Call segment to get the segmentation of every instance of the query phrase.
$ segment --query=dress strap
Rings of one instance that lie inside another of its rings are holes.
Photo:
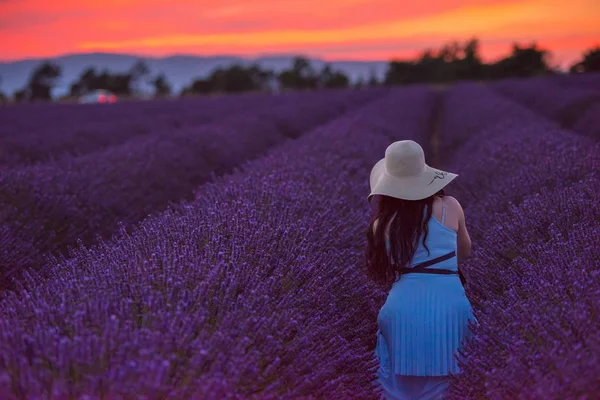
[[[452,252],[425,262],[421,263],[409,268],[400,268],[400,272],[403,274],[412,273],[421,273],[440,274],[444,274],[448,275],[453,274],[458,274],[458,272],[456,271],[444,269],[426,268],[430,266],[452,258],[456,256],[456,252],[452,250]]]
[[[458,275],[463,286],[466,284],[466,280],[459,266],[456,271],[446,269],[426,268],[430,266],[443,261],[447,260],[456,256],[456,252],[454,251],[444,255],[428,261],[416,265],[410,268],[401,268],[400,271],[396,271],[396,277],[409,273],[424,273],[446,275]]]
[[[442,196],[441,198],[442,206],[442,210],[441,223],[444,224],[445,224],[446,212],[446,206],[444,202],[444,198]]]

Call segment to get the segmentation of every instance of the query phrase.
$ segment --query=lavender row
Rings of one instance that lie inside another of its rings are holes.
[[[149,102],[130,102],[107,105],[76,105],[56,104],[29,106],[19,105],[6,109],[0,117],[2,128],[0,134],[0,168],[6,168],[39,163],[67,157],[74,157],[98,151],[121,144],[130,139],[150,135],[170,135],[175,131],[195,129],[204,124],[231,118],[239,113],[250,113],[262,109],[267,109],[279,104],[296,104],[321,94],[315,93],[294,93],[275,96],[255,94],[194,99],[183,99],[175,101],[160,100]]]
[[[498,214],[508,212],[512,207],[520,205],[527,197],[533,194],[544,196],[554,187],[562,188],[574,184],[600,169],[600,145],[589,139],[558,128],[551,129],[543,120],[524,118],[520,121],[507,119],[506,123],[495,124],[473,136],[454,156],[455,162],[447,168],[457,171],[463,179],[457,180],[453,186],[469,218],[474,241],[484,247],[489,241],[488,233],[485,229],[494,222]],[[512,257],[517,249],[496,248],[498,257]],[[544,231],[548,226],[540,226],[538,232]],[[500,291],[488,294],[495,295],[503,295]]]
[[[7,284],[8,277],[24,269],[41,265],[46,254],[65,251],[79,241],[89,245],[98,236],[109,236],[116,230],[119,223],[129,226],[136,223],[151,213],[161,210],[171,202],[192,197],[194,188],[215,176],[226,173],[246,161],[261,155],[270,147],[296,137],[307,130],[381,95],[381,91],[351,92],[325,92],[317,96],[306,96],[295,102],[287,102],[252,113],[241,114],[226,121],[197,128],[173,131],[170,135],[154,135],[130,140],[119,146],[59,163],[48,163],[25,168],[0,171],[0,204],[5,225],[16,234],[0,244],[0,284]],[[33,247],[38,250],[33,253],[28,250]]]
[[[600,73],[581,73],[577,74],[562,75],[552,76],[550,79],[554,82],[562,86],[570,87],[577,87],[600,91]]]
[[[506,200],[518,201],[520,197],[553,184],[563,184],[568,180],[576,179],[590,171],[590,160],[595,157],[594,141],[565,130],[525,109],[518,104],[508,101],[487,88],[481,88],[474,85],[459,85],[446,95],[440,130],[445,146],[453,150],[451,159],[456,160],[451,167],[461,170],[470,179],[459,179],[453,186],[461,188],[462,200],[466,207],[489,208],[499,210],[507,204]],[[457,96],[465,96],[461,102],[456,102]],[[504,181],[504,185],[498,185],[498,180]],[[513,175],[518,170],[521,176]]]
[[[488,128],[498,123],[513,120],[519,121],[525,118],[530,119],[536,117],[533,112],[522,107],[515,107],[515,102],[498,95],[494,95],[488,87],[469,82],[456,84],[444,94],[443,101],[439,118],[441,122],[439,128],[440,146],[445,154],[450,155],[483,129]],[[447,156],[445,161],[450,161]]]
[[[124,101],[112,104],[86,104],[48,103],[14,104],[7,108],[2,109],[0,113],[0,137],[4,139],[13,135],[34,134],[40,134],[48,131],[48,122],[62,130],[73,129],[74,122],[80,122],[83,126],[86,122],[94,125],[111,120],[120,126],[126,127],[127,123],[131,122],[131,116],[136,114],[147,117],[171,119],[173,124],[180,122],[181,124],[200,123],[207,117],[201,113],[206,108],[220,108],[228,103],[231,107],[242,109],[256,101],[260,102],[272,98],[291,98],[308,95],[308,93],[287,93],[280,96],[273,96],[261,93],[251,93],[232,96],[220,96],[202,97],[168,100],[157,99],[150,101]]]
[[[597,104],[592,105],[583,112],[580,115],[577,121],[573,124],[572,129],[578,132],[587,132],[591,136],[596,138],[600,138],[600,103],[595,103]]]
[[[526,115],[516,119],[514,115],[521,115],[520,107],[515,104],[513,113],[502,110],[508,116],[502,121],[483,128],[480,132],[473,134],[470,140],[453,155],[454,162],[447,167],[459,172],[462,178],[453,183],[453,188],[457,192],[473,226],[472,230],[476,241],[484,245],[487,241],[485,233],[478,234],[485,227],[493,221],[497,214],[509,211],[511,207],[518,205],[528,196],[534,194],[544,195],[552,187],[563,187],[574,184],[600,168],[600,145],[589,139],[556,127],[539,118],[531,118]],[[477,100],[485,108],[485,102],[495,103],[494,94],[490,94]],[[465,106],[478,111],[474,102],[461,105],[447,103],[448,108]],[[448,119],[448,125],[458,126],[459,122]],[[456,134],[461,135],[463,131],[459,129]]]
[[[72,258],[49,266],[52,278],[44,284],[32,277],[27,282],[28,292],[4,294],[0,306],[0,394],[9,400],[20,393],[25,397],[63,398],[68,387],[73,398],[123,398],[134,395],[148,399],[169,398],[204,399],[347,398],[376,399],[371,387],[376,314],[386,296],[366,281],[361,265],[364,240],[368,210],[366,199],[369,171],[392,139],[424,140],[433,110],[434,94],[423,87],[400,91],[269,152],[268,156],[245,165],[244,170],[201,187],[194,202],[145,220],[131,235],[123,231],[112,243],[102,243],[90,250],[79,249]]]
[[[522,104],[544,116],[559,123],[563,128],[571,128],[576,125],[579,119],[586,110],[596,105],[600,104],[600,91],[576,87],[563,87],[551,83],[544,79],[515,80],[510,80],[494,83],[492,86],[496,91]],[[579,131],[586,135],[592,136],[595,131]]]
[[[485,124],[454,155],[455,162],[448,167],[462,174],[453,189],[464,204],[472,237],[476,245],[474,258],[464,266],[469,283],[467,293],[473,304],[479,324],[476,331],[476,340],[469,345],[461,362],[463,372],[452,384],[452,398],[490,398],[555,399],[574,398],[595,388],[591,375],[579,376],[578,371],[591,366],[588,354],[599,354],[600,347],[572,336],[569,329],[556,332],[554,324],[568,325],[577,320],[575,313],[561,313],[558,322],[554,313],[557,299],[563,302],[561,308],[589,312],[600,305],[597,290],[588,290],[575,298],[566,294],[582,285],[581,278],[589,280],[587,288],[593,288],[600,271],[595,252],[585,251],[599,239],[597,225],[600,209],[597,194],[600,147],[591,140],[551,126],[545,121],[525,116],[516,104],[512,113],[507,109],[498,109],[506,116],[497,118],[500,122]],[[497,102],[492,93],[477,99],[465,104],[447,103],[448,126],[453,126],[461,136],[460,121],[452,120],[452,110],[467,107],[476,115],[489,109],[488,104]],[[560,363],[571,368],[545,369],[551,358],[553,367]],[[600,324],[596,324],[589,328],[600,332]],[[571,352],[569,356],[559,351],[561,347]],[[548,296],[553,296],[554,306],[548,303]],[[591,280],[585,272],[597,277]],[[570,246],[572,251],[561,251]]]
[[[532,194],[506,212],[487,219],[489,223],[476,230],[474,235],[482,245],[476,251],[469,270],[469,297],[475,305],[480,326],[475,340],[465,351],[462,366],[463,373],[454,385],[454,395],[458,398],[483,398],[548,399],[593,398],[598,394],[597,377],[600,373],[597,362],[600,351],[600,327],[598,311],[600,304],[600,261],[597,245],[600,241],[600,205],[597,189],[600,180],[597,173],[590,172],[588,176],[566,187],[549,188],[544,195]]]
[[[568,187],[549,190],[548,196],[531,195],[521,205],[498,217],[496,222],[486,230],[489,245],[476,252],[478,267],[472,277],[471,295],[484,311],[478,316],[481,327],[475,340],[464,352],[463,374],[454,387],[454,394],[460,398],[481,398],[484,392],[489,398],[540,399],[572,399],[595,398],[599,392],[597,378],[600,373],[598,358],[600,354],[600,326],[598,309],[600,305],[600,254],[599,199],[597,195],[598,177],[591,176]],[[499,256],[496,248],[512,251],[509,256]],[[494,293],[503,292],[501,296],[490,296],[489,291]]]

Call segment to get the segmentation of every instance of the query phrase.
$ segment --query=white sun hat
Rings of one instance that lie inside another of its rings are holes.
[[[417,200],[424,199],[435,194],[455,179],[459,175],[430,167],[425,162],[424,151],[419,144],[411,140],[402,140],[393,143],[387,147],[384,158],[377,162],[372,169],[370,177],[370,186],[371,192],[368,198],[368,202],[376,195],[383,195],[406,200]]]

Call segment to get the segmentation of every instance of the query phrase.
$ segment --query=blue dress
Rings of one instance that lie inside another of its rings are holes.
[[[471,336],[467,321],[474,320],[471,306],[458,275],[445,275],[413,273],[404,275],[393,285],[378,315],[377,345],[374,353],[379,361],[379,368],[377,372],[377,382],[382,386],[386,399],[440,399],[447,387],[450,374],[458,373],[459,369],[455,355],[464,339]],[[457,250],[457,233],[443,224],[445,217],[445,206],[442,202],[442,223],[432,216],[428,224],[429,232],[426,242],[431,254],[424,248],[421,237],[410,267]],[[431,267],[456,271],[458,267],[457,258],[453,257]]]

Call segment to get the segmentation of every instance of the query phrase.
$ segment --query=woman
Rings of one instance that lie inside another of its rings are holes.
[[[441,399],[448,385],[451,375],[459,372],[455,355],[463,340],[470,336],[468,321],[474,318],[458,272],[458,264],[468,257],[471,247],[462,207],[456,199],[444,195],[443,188],[456,178],[456,174],[431,168],[426,164],[423,149],[415,141],[405,140],[392,143],[386,150],[385,157],[372,168],[370,180],[371,192],[368,199],[379,196],[378,206],[368,230],[367,271],[372,279],[391,288],[378,316],[377,344],[375,354],[379,360],[378,381],[387,399]]]

